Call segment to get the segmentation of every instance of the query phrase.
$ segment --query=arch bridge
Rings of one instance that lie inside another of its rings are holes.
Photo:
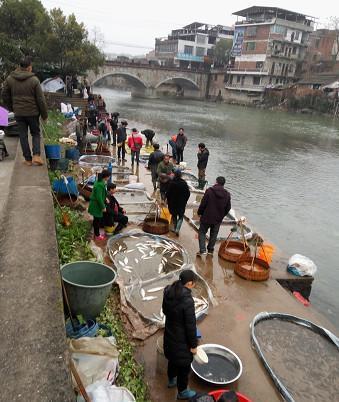
[[[208,91],[208,73],[203,71],[182,70],[178,68],[173,68],[157,66],[153,66],[132,63],[106,62],[104,66],[100,68],[97,72],[91,71],[87,74],[92,86],[100,83],[100,81],[108,77],[117,76],[123,77],[127,81],[131,87],[133,96],[156,98],[166,91],[166,84],[171,84],[172,88],[176,86],[176,93],[182,96],[193,98],[205,98]]]

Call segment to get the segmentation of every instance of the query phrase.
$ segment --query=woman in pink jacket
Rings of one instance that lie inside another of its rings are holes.
[[[134,165],[134,157],[135,159],[138,167],[139,161],[140,151],[142,147],[143,144],[142,137],[136,128],[133,128],[130,136],[128,139],[128,145],[131,150],[131,163],[133,167]]]

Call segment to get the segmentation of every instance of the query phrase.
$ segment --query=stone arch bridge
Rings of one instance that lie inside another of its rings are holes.
[[[164,84],[170,84],[177,89],[177,93],[183,96],[193,98],[205,98],[208,91],[208,73],[199,71],[183,70],[176,68],[153,66],[131,63],[106,62],[104,66],[99,68],[98,72],[90,71],[87,75],[92,85],[99,84],[104,78],[112,76],[119,76],[124,78],[130,85],[133,89],[132,96],[150,97],[157,98],[164,89]]]

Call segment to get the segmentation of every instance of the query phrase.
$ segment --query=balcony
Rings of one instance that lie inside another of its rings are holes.
[[[240,91],[253,92],[261,93],[265,91],[265,85],[242,85],[239,83],[235,84],[225,84],[225,89],[232,90]]]
[[[194,62],[204,62],[204,56],[195,56],[191,54],[181,53],[177,53],[176,55],[176,59],[179,60]]]
[[[267,70],[262,68],[246,69],[239,67],[237,68],[228,68],[227,71],[228,74],[233,74],[252,75],[268,75],[269,73],[269,71]]]

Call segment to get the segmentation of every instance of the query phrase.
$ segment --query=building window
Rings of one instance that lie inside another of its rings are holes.
[[[255,50],[256,46],[256,43],[254,42],[247,42],[246,45],[246,51],[248,51]]]
[[[241,79],[241,86],[244,86],[245,80],[245,76],[242,76]]]
[[[273,62],[271,66],[271,75],[274,75],[275,71],[275,62]]]
[[[214,81],[217,81],[218,79],[218,74],[215,74],[214,77]]]
[[[239,75],[237,75],[237,83],[240,83],[241,79],[241,76]]]
[[[253,76],[253,85],[260,85],[261,77],[259,76]]]
[[[255,27],[247,27],[246,32],[246,36],[256,36],[257,28],[258,27],[253,26]]]
[[[275,83],[278,84],[279,84],[279,79],[277,77]]]
[[[292,41],[290,42],[293,42],[295,38],[295,32],[292,32],[290,40]]]
[[[196,56],[200,56],[200,57],[204,56],[205,50],[205,48],[203,47],[196,47]]]
[[[317,60],[317,54],[314,54],[312,58],[314,62]]]
[[[298,32],[297,30],[295,33],[295,40],[299,40],[300,34],[299,30]]]
[[[315,48],[318,49],[320,44],[320,38],[317,38],[315,44]]]
[[[228,74],[224,74],[224,83],[227,83],[228,81]]]
[[[185,45],[184,48],[184,52],[185,54],[189,54],[192,55],[193,53],[193,46],[191,46]]]
[[[297,51],[297,47],[295,45],[292,50],[292,54],[295,55],[296,55]]]
[[[263,62],[256,62],[256,69],[262,69],[263,67]]]
[[[206,37],[203,35],[199,35],[195,36],[197,37],[197,43],[200,44],[205,44],[206,42]]]
[[[233,75],[230,76],[229,84],[232,85],[233,83]]]
[[[274,33],[280,34],[284,36],[286,36],[287,30],[287,28],[283,26],[279,25],[274,25],[272,26],[271,27],[271,32]]]

